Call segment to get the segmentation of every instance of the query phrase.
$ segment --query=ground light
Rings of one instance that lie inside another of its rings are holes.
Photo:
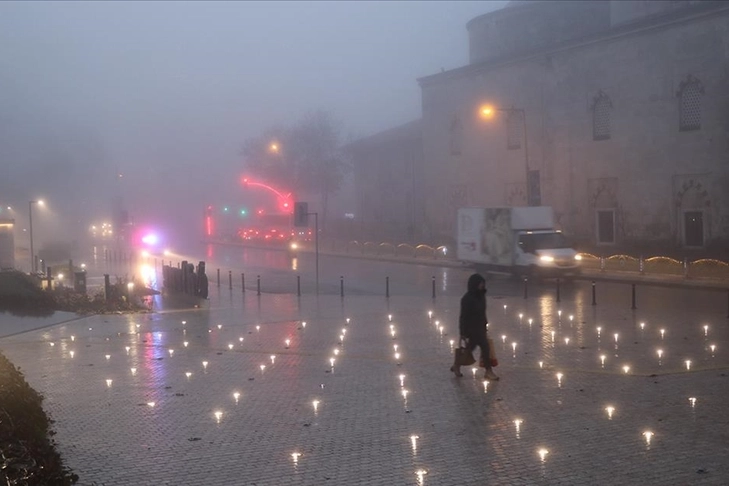
[[[537,451],[540,458],[541,462],[545,462],[546,456],[548,455],[549,451],[545,448],[541,448]]]
[[[417,441],[419,438],[419,436],[414,434],[410,436],[412,451],[413,449],[413,454],[415,454],[417,450]]]
[[[520,427],[523,422],[523,420],[518,418],[516,419],[514,419],[513,424],[514,422],[516,433],[516,437],[519,438],[520,438]]]
[[[606,406],[605,411],[607,412],[608,416],[608,417],[611,421],[615,409],[614,407],[609,405],[610,406]]]

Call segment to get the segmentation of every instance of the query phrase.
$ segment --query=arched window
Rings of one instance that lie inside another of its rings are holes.
[[[688,75],[685,81],[681,82],[677,95],[679,102],[679,130],[684,131],[699,130],[701,127],[701,98],[704,92],[704,88],[699,80],[691,75]]]
[[[601,90],[594,99],[593,104],[593,140],[597,141],[602,140],[607,140],[611,138],[611,116],[612,104],[610,98]]]
[[[463,128],[458,115],[454,115],[450,127],[450,154],[456,156],[460,156],[462,148]]]

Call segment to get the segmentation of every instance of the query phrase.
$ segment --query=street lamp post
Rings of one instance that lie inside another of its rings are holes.
[[[541,196],[533,191],[530,181],[530,172],[528,148],[528,142],[526,116],[525,110],[521,108],[496,108],[488,105],[481,108],[481,113],[482,117],[489,118],[493,116],[494,110],[512,115],[516,113],[521,117],[523,126],[523,134],[525,174],[526,193],[527,205],[530,206],[537,206],[541,204]]]
[[[35,261],[34,250],[33,237],[33,233],[32,210],[33,204],[43,205],[43,200],[30,200],[29,203],[29,221],[30,243],[30,248],[31,270],[32,274],[37,272],[37,266]]]

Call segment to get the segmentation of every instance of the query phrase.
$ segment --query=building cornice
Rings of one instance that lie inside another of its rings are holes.
[[[705,6],[700,6],[700,10],[693,9],[690,13],[684,10],[668,13],[657,18],[653,17],[624,24],[584,38],[569,41],[521,55],[505,57],[464,66],[439,73],[418,78],[417,81],[422,88],[451,80],[458,79],[497,68],[534,60],[544,56],[573,50],[604,42],[608,42],[622,38],[638,35],[719,14],[726,15],[729,11],[729,3],[713,2]]]

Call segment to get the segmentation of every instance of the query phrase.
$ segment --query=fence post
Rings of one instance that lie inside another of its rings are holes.
[[[435,299],[436,297],[436,283],[435,276],[432,276],[432,299]]]
[[[636,305],[636,285],[634,282],[632,285],[631,283],[632,290],[631,295],[632,293],[632,304],[631,309],[635,310],[637,308]]]
[[[242,292],[245,293],[245,274],[243,273],[241,273],[241,280],[242,288]]]
[[[300,275],[297,275],[297,296],[301,296],[300,278]]]
[[[217,272],[217,287],[220,287],[220,270],[218,267]]]
[[[229,270],[229,289],[232,290],[232,272],[233,271]]]
[[[528,298],[528,278],[525,276],[523,280],[524,285],[523,288],[523,298],[526,299]]]
[[[389,284],[389,276],[386,276],[386,298],[388,298],[390,297]]]
[[[592,287],[592,305],[595,306],[596,304],[596,282],[594,281],[593,280],[591,285]]]
[[[344,277],[342,276],[340,276],[340,297],[344,298]]]
[[[257,275],[257,295],[260,296],[261,294],[261,286],[260,275]]]

